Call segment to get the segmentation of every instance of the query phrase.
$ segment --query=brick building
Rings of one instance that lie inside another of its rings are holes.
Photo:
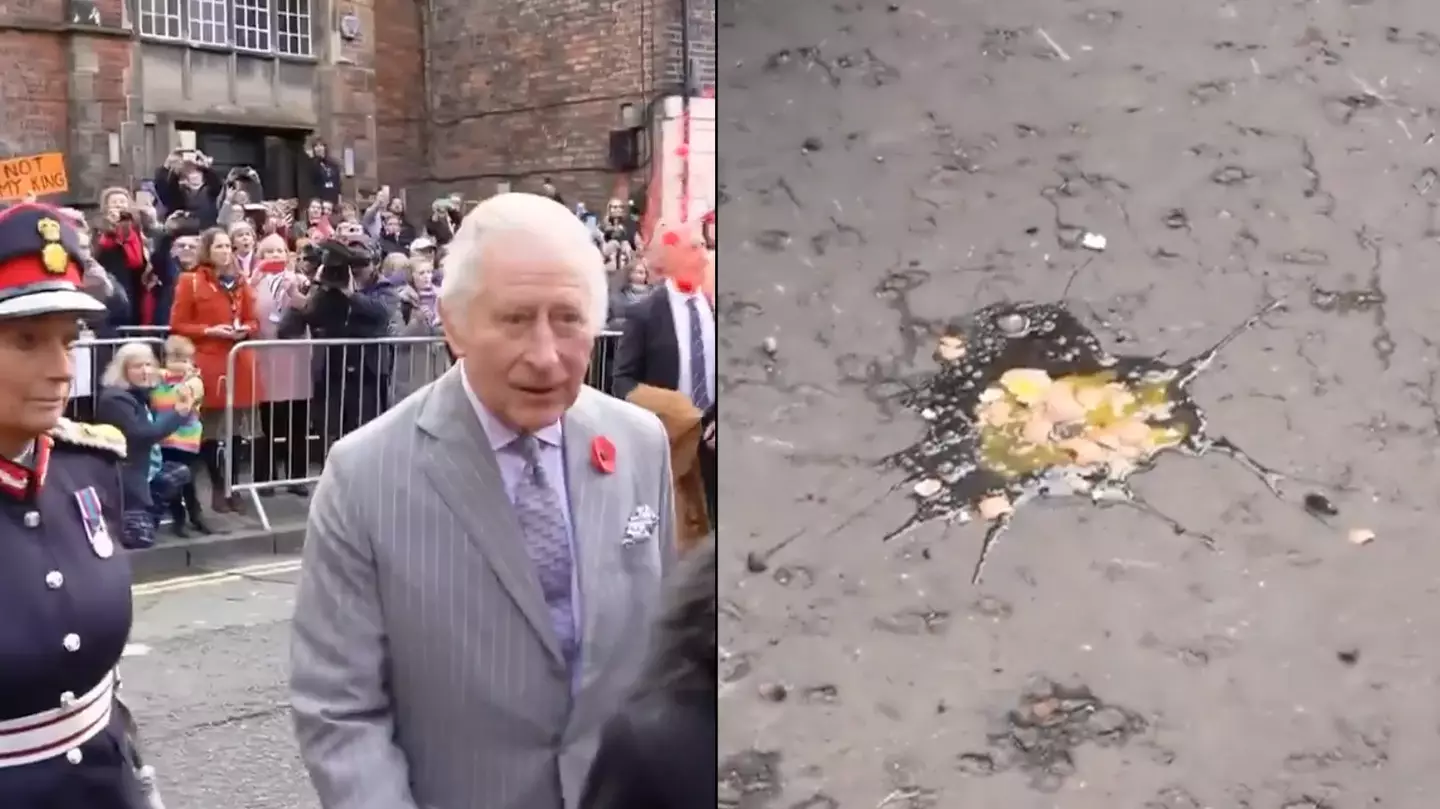
[[[347,193],[371,191],[383,183],[409,190],[423,200],[438,192],[461,191],[471,198],[488,195],[504,182],[525,190],[549,176],[566,196],[597,204],[617,182],[607,164],[609,132],[620,125],[622,104],[644,109],[654,97],[681,89],[681,0],[98,0],[11,0],[0,4],[0,159],[63,151],[70,181],[69,203],[90,204],[106,185],[131,185],[149,176],[166,153],[191,137],[222,166],[244,164],[259,168],[270,196],[293,196],[301,186],[303,142],[313,133],[329,141],[332,154],[347,164]],[[698,85],[714,87],[715,0],[690,0],[691,62]]]

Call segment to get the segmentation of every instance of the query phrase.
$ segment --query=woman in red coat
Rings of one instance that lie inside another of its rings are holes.
[[[221,454],[227,446],[233,448],[240,439],[251,437],[254,409],[262,398],[252,350],[237,354],[233,380],[228,378],[227,362],[232,347],[259,332],[254,292],[240,275],[230,238],[225,231],[214,227],[201,235],[198,264],[193,271],[183,274],[177,282],[171,318],[171,333],[189,338],[196,347],[195,361],[206,393],[202,411],[204,435],[200,454],[212,482],[214,510],[221,513],[237,511],[240,503],[238,495],[226,497]],[[227,435],[225,412],[233,390],[234,435]]]

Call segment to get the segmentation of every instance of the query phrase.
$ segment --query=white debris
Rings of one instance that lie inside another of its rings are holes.
[[[942,486],[941,481],[934,479],[925,479],[914,485],[914,493],[921,498],[930,498],[940,493]]]
[[[778,342],[774,336],[767,336],[762,342],[762,347],[765,353],[773,358],[778,352]]]
[[[1097,233],[1086,232],[1082,237],[1081,242],[1082,246],[1088,249],[1098,252],[1106,250],[1108,242],[1105,236]]]
[[[1348,535],[1348,540],[1353,544],[1359,546],[1368,544],[1376,538],[1375,532],[1371,530],[1363,528],[1351,529]]]
[[[935,421],[938,417],[938,413],[934,410],[926,407],[920,414],[922,418],[927,421]]]
[[[1071,61],[1071,56],[1043,29],[1037,27],[1036,32],[1046,43],[1062,61]]]

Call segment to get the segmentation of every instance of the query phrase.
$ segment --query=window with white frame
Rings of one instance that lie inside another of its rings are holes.
[[[189,19],[188,24],[188,40],[197,44],[223,46],[231,44],[227,0],[188,0]]]
[[[138,33],[144,38],[179,41],[210,47],[232,47],[239,51],[306,58],[315,56],[312,0],[137,0]]]
[[[269,0],[233,0],[234,8],[234,43],[236,48],[242,50],[267,53],[271,51],[271,14]]]
[[[276,20],[275,28],[276,32],[275,51],[280,54],[292,56],[309,57],[313,55],[312,17],[310,0],[273,0]]]
[[[184,18],[182,8],[183,0],[139,0],[138,9],[139,31],[141,36],[168,39],[183,39]]]

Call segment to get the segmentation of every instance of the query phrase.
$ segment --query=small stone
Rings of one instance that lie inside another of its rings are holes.
[[[1312,492],[1306,495],[1303,500],[1303,505],[1308,514],[1319,517],[1331,517],[1339,515],[1339,510],[1330,499],[1322,494]]]
[[[956,769],[964,774],[974,776],[988,776],[994,774],[996,767],[992,756],[985,753],[963,753],[957,758]]]
[[[885,160],[884,156],[880,155],[876,155],[874,158],[874,162],[879,163],[883,163]]]
[[[926,408],[921,411],[921,418],[927,421],[935,421],[938,417],[938,412],[930,408]]]
[[[1108,244],[1106,237],[1100,234],[1087,232],[1082,237],[1081,242],[1082,246],[1093,251],[1100,252],[1105,250]]]
[[[767,336],[762,342],[762,348],[766,354],[773,358],[778,354],[778,342],[774,336]]]
[[[768,563],[760,553],[753,551],[747,554],[746,561],[747,570],[752,573],[764,573],[769,567]]]
[[[1363,528],[1357,528],[1349,530],[1348,537],[1349,543],[1359,546],[1368,544],[1376,538],[1375,532],[1371,530]]]
[[[887,11],[891,13],[899,12],[900,8],[900,4],[891,2],[887,6]]]
[[[802,144],[802,150],[805,152],[816,152],[823,149],[823,143],[821,139],[815,136],[806,137]]]
[[[1046,699],[1034,703],[1031,707],[1031,713],[1037,718],[1042,720],[1048,717],[1054,713],[1058,707],[1058,703],[1052,699]]]
[[[835,703],[839,698],[838,687],[832,684],[821,684],[806,688],[803,693],[803,697],[807,702],[828,703]]]
[[[914,485],[914,493],[921,498],[929,498],[939,494],[943,487],[942,483],[938,480],[934,479],[925,479]]]
[[[1343,664],[1347,666],[1352,666],[1359,662],[1360,650],[1351,648],[1337,652],[1337,659]]]
[[[777,683],[762,683],[759,687],[759,693],[765,700],[777,703],[785,701],[788,696],[788,690],[783,684]]]

